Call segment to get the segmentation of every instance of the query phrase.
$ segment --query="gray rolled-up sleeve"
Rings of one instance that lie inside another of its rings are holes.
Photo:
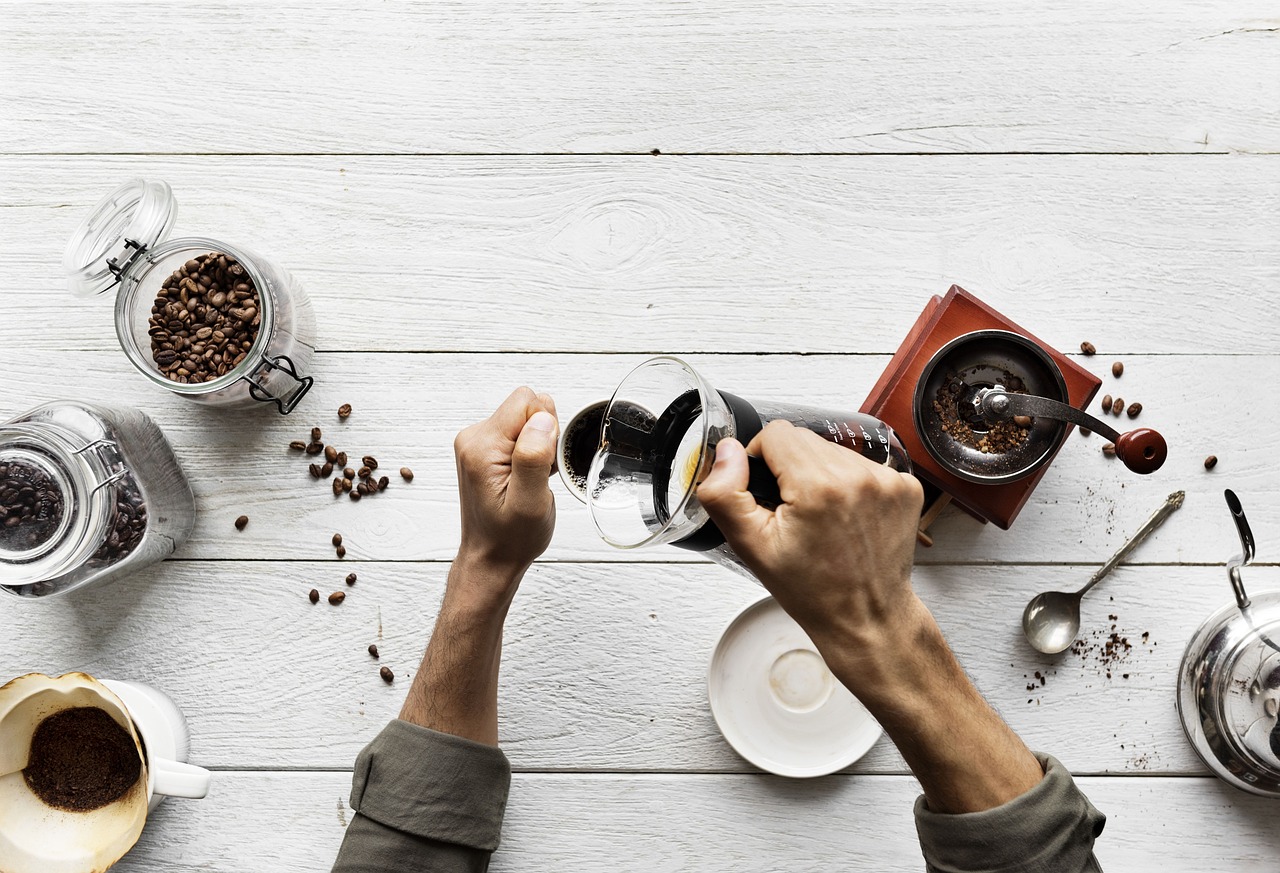
[[[395,719],[357,757],[350,800],[355,816],[347,829],[333,873],[379,873],[383,871],[440,871],[444,873],[478,873],[487,869],[491,853],[497,848],[510,784],[510,765],[500,749]]]
[[[1101,873],[1093,852],[1094,841],[1102,832],[1106,819],[1079,790],[1067,769],[1055,758],[1037,753],[1046,775],[1034,788],[1001,806],[981,812],[951,815],[930,811],[922,795],[915,804],[915,819],[928,873]]]

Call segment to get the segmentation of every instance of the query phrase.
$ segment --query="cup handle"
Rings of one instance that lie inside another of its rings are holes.
[[[170,760],[153,758],[148,763],[154,775],[154,793],[160,795],[196,799],[204,798],[208,794],[211,778],[210,772],[203,768],[189,764]]]

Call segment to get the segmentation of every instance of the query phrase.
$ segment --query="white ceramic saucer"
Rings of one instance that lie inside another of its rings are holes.
[[[879,738],[883,730],[861,703],[832,675],[805,632],[769,596],[742,610],[726,627],[712,656],[708,680],[710,707],[723,736],[742,757],[763,770],[789,777],[815,777],[835,772],[861,758]]]

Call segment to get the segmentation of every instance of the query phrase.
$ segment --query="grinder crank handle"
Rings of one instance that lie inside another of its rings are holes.
[[[995,388],[982,391],[977,400],[980,413],[992,419],[1009,419],[1016,415],[1039,417],[1070,422],[1098,433],[1114,442],[1117,456],[1131,472],[1146,474],[1159,469],[1167,458],[1167,443],[1159,433],[1149,428],[1137,428],[1122,434],[1103,422],[1085,412],[1067,404],[1035,395],[1013,394]]]

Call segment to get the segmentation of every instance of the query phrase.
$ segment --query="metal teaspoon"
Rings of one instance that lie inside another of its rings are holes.
[[[1081,589],[1075,592],[1048,591],[1038,594],[1030,600],[1023,612],[1022,625],[1025,636],[1033,648],[1045,654],[1057,654],[1067,649],[1076,638],[1080,625],[1080,605],[1083,595],[1111,572],[1121,561],[1171,514],[1182,506],[1185,496],[1185,491],[1178,491],[1169,495],[1165,502],[1144,524],[1089,580]]]

